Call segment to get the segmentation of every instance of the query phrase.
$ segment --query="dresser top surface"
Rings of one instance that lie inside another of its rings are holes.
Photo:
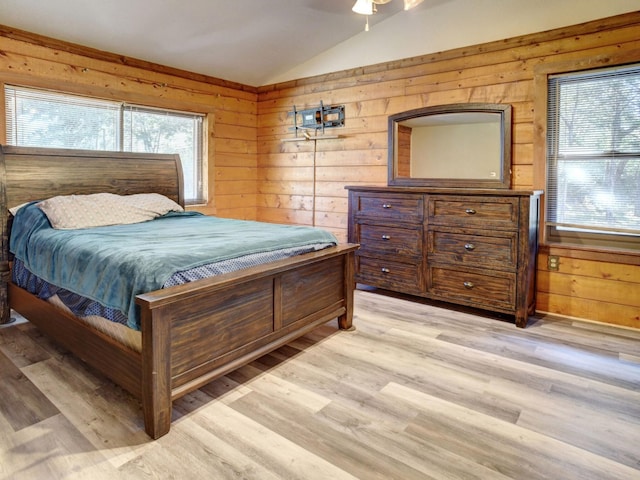
[[[345,186],[345,189],[352,191],[365,192],[403,193],[426,194],[441,194],[456,195],[485,196],[489,195],[496,196],[535,196],[543,194],[543,190],[523,190],[501,189],[479,189],[457,188],[418,187],[403,187],[379,185],[380,186],[370,185],[355,185],[353,186]]]

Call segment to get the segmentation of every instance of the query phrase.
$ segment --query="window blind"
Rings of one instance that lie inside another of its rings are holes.
[[[553,239],[569,238],[574,242],[579,235],[588,243],[590,238],[605,236],[615,242],[614,236],[640,236],[640,65],[636,65],[552,76],[548,80],[547,156],[546,225]]]
[[[118,150],[120,105],[118,103],[25,88],[18,88],[7,86],[5,90],[5,101],[7,124],[7,143],[14,145],[27,146],[105,150]]]

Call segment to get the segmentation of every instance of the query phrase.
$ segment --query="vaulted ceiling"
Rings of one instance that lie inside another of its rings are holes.
[[[322,73],[397,59],[549,29],[636,10],[639,0],[617,0],[609,3],[598,0],[426,0],[406,13],[401,0],[393,0],[378,7],[378,13],[370,17],[371,31],[364,34],[365,17],[351,11],[354,0],[1,0],[0,5],[0,24],[9,27],[113,53],[252,86],[260,86],[306,75],[299,66],[318,58],[323,58]],[[333,52],[326,61],[327,52]]]
[[[0,5],[0,24],[58,39],[190,71],[255,86],[262,84],[273,75],[286,71],[298,64],[361,32],[365,23],[365,17],[352,12],[353,0],[110,0],[98,1],[76,0],[1,0]],[[378,7],[378,12],[370,21],[372,25],[402,11],[402,0],[394,0]]]

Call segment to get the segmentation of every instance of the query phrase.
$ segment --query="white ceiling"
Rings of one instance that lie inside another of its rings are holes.
[[[105,51],[252,86],[258,86],[482,43],[579,23],[638,10],[639,0],[427,0],[408,12],[403,12],[403,0],[394,0],[378,7],[378,14],[371,16],[371,31],[364,33],[365,17],[351,12],[354,0],[0,0],[0,24],[6,26]]]
[[[354,0],[1,0],[0,5],[0,24],[54,38],[160,64],[254,86],[263,85],[268,79],[280,74],[363,31],[366,17],[351,12]],[[388,4],[378,6],[378,13],[370,18],[371,26],[402,11],[403,0],[394,0]]]

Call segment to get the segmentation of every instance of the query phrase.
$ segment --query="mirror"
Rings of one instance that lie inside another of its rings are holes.
[[[388,184],[396,186],[424,186],[449,188],[510,188],[511,178],[511,105],[472,103],[421,108],[396,114],[389,117],[389,167]]]

